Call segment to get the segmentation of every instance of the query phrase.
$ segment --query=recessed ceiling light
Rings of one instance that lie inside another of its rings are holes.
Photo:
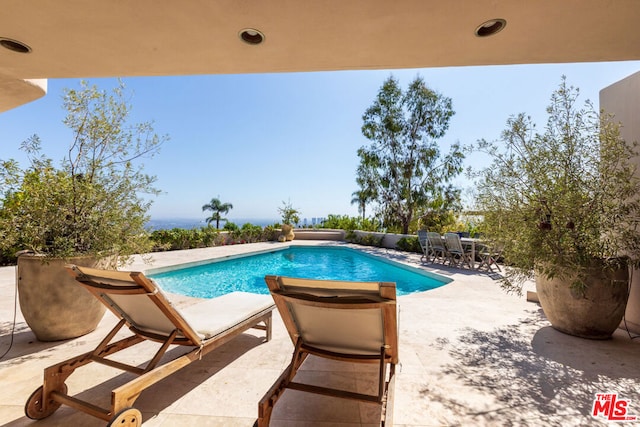
[[[246,28],[239,32],[239,36],[242,40],[248,44],[255,45],[261,44],[265,39],[264,35],[259,31],[255,29],[250,28]]]
[[[506,24],[506,20],[502,19],[492,19],[483,23],[476,28],[475,32],[476,36],[481,37],[485,37],[493,35],[499,32],[505,28]]]
[[[12,51],[20,53],[31,53],[31,48],[27,45],[19,41],[8,38],[0,37],[0,46]]]

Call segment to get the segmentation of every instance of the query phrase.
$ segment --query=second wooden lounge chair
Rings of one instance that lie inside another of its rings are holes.
[[[265,279],[287,330],[295,346],[291,363],[259,403],[258,427],[268,426],[274,405],[287,388],[307,392],[382,404],[380,425],[391,426],[392,422],[393,385],[395,380],[395,367],[398,361],[397,304],[395,283],[383,282],[355,282],[301,279],[266,275]],[[359,393],[303,383],[295,381],[296,374],[308,355],[349,362],[373,363],[378,365],[378,392],[374,395]]]
[[[235,292],[190,306],[179,312],[173,307],[156,284],[139,272],[127,272],[93,269],[68,264],[67,268],[77,281],[110,309],[120,320],[94,350],[49,367],[44,370],[44,383],[29,398],[25,407],[27,418],[40,419],[50,416],[63,404],[84,412],[108,422],[108,426],[141,426],[142,414],[132,406],[142,391],[184,367],[249,329],[254,328],[266,331],[266,341],[270,341],[272,311],[275,307],[269,296]],[[66,379],[77,369],[92,362],[96,362],[139,375],[132,380],[111,391],[111,408],[102,408],[67,394]],[[154,341],[162,344],[145,367],[134,366],[106,357],[144,341]],[[171,345],[195,347],[164,363],[159,363]],[[125,324],[133,334],[115,342],[111,342]]]

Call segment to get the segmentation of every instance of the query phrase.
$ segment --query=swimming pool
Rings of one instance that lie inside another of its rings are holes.
[[[264,275],[277,275],[317,279],[364,281],[387,281],[396,282],[398,295],[407,294],[436,288],[450,282],[451,279],[410,267],[348,248],[326,247],[311,247],[297,246],[265,253],[255,254],[229,259],[217,260],[201,265],[148,274],[167,291],[184,295],[205,298],[211,298],[235,291],[268,294],[268,289],[264,281]]]

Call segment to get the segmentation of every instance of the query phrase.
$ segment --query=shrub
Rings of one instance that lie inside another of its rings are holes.
[[[219,232],[214,227],[203,227],[198,229],[187,229],[175,228],[168,230],[156,230],[151,233],[151,239],[154,251],[177,250],[198,248],[214,246],[221,244],[222,240]]]
[[[360,217],[351,217],[347,215],[339,215],[329,214],[321,226],[321,228],[330,229],[341,229],[347,231],[355,230],[370,231],[379,231],[380,227],[379,220],[365,218],[364,220]]]
[[[382,243],[385,236],[377,237],[376,235],[367,233],[363,235],[359,236],[354,232],[348,234],[348,241],[365,246],[369,246],[382,247]]]
[[[637,157],[637,143],[623,141],[618,124],[587,101],[582,109],[577,103],[579,90],[568,85],[564,76],[559,88],[553,93],[549,107],[547,125],[542,133],[538,132],[528,116],[520,114],[509,119],[500,144],[479,141],[479,148],[491,156],[492,164],[481,172],[481,179],[478,184],[478,209],[484,213],[484,230],[489,238],[503,246],[503,257],[511,266],[502,282],[506,290],[521,292],[524,281],[538,275],[549,279],[556,277],[570,281],[573,292],[579,295],[585,290],[594,267],[613,270],[629,265],[640,266],[640,200],[638,196],[640,181],[635,174],[636,166],[632,159]]]
[[[148,218],[146,214],[150,204],[141,194],[159,194],[154,185],[155,177],[144,174],[141,157],[155,155],[164,139],[155,134],[150,123],[131,124],[126,121],[130,110],[122,84],[109,94],[83,82],[80,90],[66,89],[64,97],[64,107],[67,112],[64,123],[72,132],[67,155],[58,167],[42,153],[40,138],[35,135],[21,144],[29,159],[29,166],[22,170],[15,160],[0,161],[0,249],[5,253],[25,249],[50,257],[92,256],[98,258],[118,256],[122,262],[131,254],[147,252],[151,246],[144,226]]]
[[[409,237],[401,237],[397,243],[397,249],[405,251],[410,252],[422,253],[422,249],[419,242],[418,238],[414,236]]]

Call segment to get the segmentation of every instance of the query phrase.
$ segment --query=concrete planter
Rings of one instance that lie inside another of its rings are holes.
[[[46,258],[35,255],[19,255],[18,260],[18,288],[20,308],[26,322],[40,341],[54,341],[74,338],[87,334],[95,329],[105,313],[105,306],[78,284],[64,268],[64,264],[71,263],[88,267],[94,267],[99,266],[95,259],[85,257],[71,258],[66,260]]]
[[[628,328],[631,333],[640,334],[640,269],[635,269],[633,273],[632,281],[626,308],[625,321],[620,327],[624,328]]]
[[[628,269],[624,268],[613,272],[606,272],[594,266],[592,274],[587,281],[588,286],[585,295],[576,294],[570,287],[571,280],[563,280],[558,278],[550,279],[540,276],[536,276],[536,289],[539,300],[545,314],[553,327],[562,332],[579,337],[591,339],[608,339],[617,328],[621,321],[625,312],[628,294]]]

